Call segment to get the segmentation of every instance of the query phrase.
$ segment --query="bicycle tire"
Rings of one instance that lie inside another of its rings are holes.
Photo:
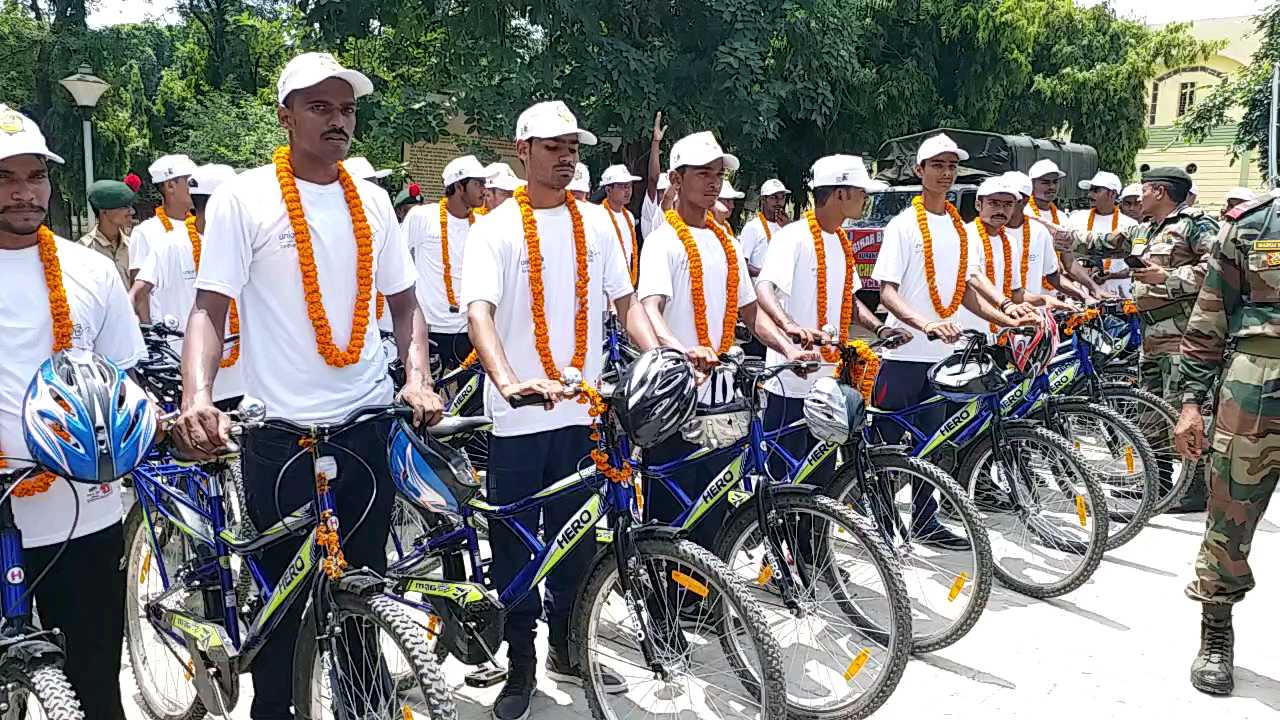
[[[1190,462],[1180,457],[1173,448],[1173,430],[1180,415],[1172,405],[1159,396],[1147,390],[1124,383],[1107,383],[1102,386],[1099,399],[1128,419],[1122,403],[1131,403],[1138,409],[1133,420],[1140,431],[1149,430],[1146,436],[1158,463],[1163,462],[1170,463],[1169,487],[1165,490],[1162,485],[1157,501],[1153,503],[1149,517],[1161,515],[1180,502],[1203,464],[1199,461]],[[1168,440],[1157,447],[1150,439],[1157,433]],[[1147,420],[1139,425],[1139,419],[1143,417],[1141,408],[1145,408]],[[1176,475],[1172,469],[1172,463],[1178,463]]]
[[[818,582],[827,585],[837,612],[851,621],[850,631],[881,645],[882,657],[876,658],[876,665],[884,671],[849,701],[820,709],[793,699],[798,689],[811,685],[817,693],[828,688],[822,681],[813,679],[821,660],[802,659],[792,652],[799,644],[780,649],[785,667],[799,670],[798,677],[787,677],[787,718],[822,720],[837,718],[860,720],[876,711],[896,689],[912,650],[912,612],[898,563],[872,523],[826,495],[786,495],[774,496],[769,517],[778,519],[781,528],[818,528],[818,523],[825,523],[824,534],[833,529],[836,535],[849,535],[870,560],[884,595],[883,617],[871,620],[846,592],[847,569],[827,566],[819,574],[810,569],[811,584],[803,589],[804,597],[813,601],[799,617],[780,603],[776,583],[763,577],[762,567],[773,568],[777,563],[765,564],[762,557],[748,553],[743,564],[741,551],[746,545],[761,543],[757,509],[750,502],[737,509],[725,525],[717,542],[717,555],[725,562],[731,575],[739,578],[752,593],[776,599],[773,604],[761,599],[760,604],[767,613],[771,605],[781,610],[771,617],[780,619],[769,623],[777,638],[806,635],[800,625],[817,620],[827,629],[822,645],[837,641],[831,622],[817,618],[823,603],[816,598]],[[847,654],[831,658],[836,664],[828,670],[830,676],[840,676],[858,657]],[[804,557],[804,542],[798,537],[789,537],[785,544],[795,560]],[[782,629],[788,613],[796,621],[794,635]],[[871,651],[863,642],[853,642],[852,646]],[[820,555],[816,548],[811,548],[815,559]],[[864,660],[862,670],[870,664]]]
[[[994,582],[992,550],[987,532],[972,501],[957,482],[937,465],[901,452],[871,452],[870,462],[877,473],[896,472],[915,477],[936,489],[943,502],[941,512],[954,518],[963,529],[971,545],[973,576],[961,579],[959,574],[952,575],[949,582],[943,582],[950,603],[963,595],[965,586],[971,588],[967,594],[968,603],[950,625],[937,632],[927,633],[913,620],[913,653],[933,652],[953,644],[966,635],[978,621],[985,610]],[[871,511],[864,505],[859,507],[860,480],[854,464],[847,463],[838,468],[826,491],[839,502],[853,506],[865,515]],[[921,551],[904,546],[901,551],[890,550],[901,567],[909,560],[923,559]],[[937,608],[932,605],[920,608],[924,616],[937,615]],[[911,585],[907,582],[908,592],[913,605],[923,604],[911,592]],[[924,594],[925,587],[921,583],[920,594]],[[908,573],[904,569],[904,583]]]
[[[765,680],[762,684],[742,666],[742,647],[723,637],[719,644],[732,667],[724,673],[730,676],[710,686],[711,691],[729,692],[728,687],[736,677],[744,692],[759,706],[760,714],[743,716],[782,720],[786,715],[786,691],[780,651],[763,618],[763,611],[738,579],[730,576],[722,562],[707,550],[689,541],[648,537],[634,540],[635,557],[642,563],[666,561],[689,569],[694,576],[683,581],[699,588],[721,613],[719,623],[724,624],[724,602],[737,617],[735,628],[745,633]],[[618,584],[618,564],[612,551],[600,553],[579,594],[575,608],[576,651],[584,676],[583,687],[592,716],[598,720],[618,718],[617,714],[610,712],[609,703],[619,698],[628,698],[636,689],[629,685],[627,694],[609,695],[594,678],[599,668],[592,650],[618,643],[598,635],[596,629],[598,616],[610,598]],[[637,600],[636,605],[665,602],[657,597],[663,593],[650,587],[646,600]],[[664,665],[666,671],[681,671],[683,655]],[[706,689],[708,684],[685,669],[686,673]],[[623,600],[623,609],[633,621],[632,608]],[[631,574],[643,573],[647,579],[654,576],[643,568]],[[697,649],[709,649],[713,644],[705,642]],[[688,711],[677,711],[674,716],[685,717]],[[637,584],[644,584],[646,580],[636,577]],[[684,650],[693,650],[686,640]],[[640,631],[642,621],[633,624]],[[624,629],[627,637],[636,637]]]
[[[1085,417],[1109,427],[1115,438],[1123,441],[1132,454],[1126,455],[1121,461],[1130,464],[1135,454],[1142,465],[1141,497],[1135,507],[1130,508],[1127,504],[1123,510],[1116,509],[1115,495],[1108,495],[1108,536],[1106,550],[1113,550],[1132,540],[1145,526],[1159,494],[1159,471],[1154,454],[1149,443],[1137,426],[1109,407],[1083,398],[1066,397],[1051,399],[1050,423],[1058,423],[1068,416]],[[1091,464],[1106,494],[1108,489],[1116,490],[1109,480],[1119,474],[1121,482],[1128,486],[1133,485],[1117,467],[1114,473],[1108,458]],[[1075,449],[1082,450],[1082,440],[1073,432],[1058,432],[1058,426],[1050,427],[1063,437],[1071,438]],[[1091,455],[1082,454],[1089,463]]]
[[[21,669],[14,674],[18,686],[9,692],[9,709],[4,715],[5,720],[22,720],[31,716],[25,710],[32,699],[38,704],[46,720],[84,720],[85,716],[81,704],[63,670],[59,665],[45,664],[30,670]]]
[[[403,684],[380,664],[397,702],[386,713],[378,714],[365,707],[354,718],[348,713],[333,711],[334,720],[401,720],[410,717],[425,717],[431,720],[456,720],[457,712],[453,699],[435,659],[419,632],[419,628],[408,616],[395,598],[379,593],[366,597],[334,588],[331,597],[332,620],[317,619],[314,605],[308,606],[296,641],[293,678],[295,712],[298,718],[320,718],[328,715],[317,710],[326,709],[322,692],[315,692],[331,674],[324,664],[328,654],[316,634],[319,623],[335,626],[356,622],[373,626],[393,644],[412,670],[422,705],[410,707],[400,702],[405,696]]]
[[[1090,579],[1101,562],[1108,535],[1105,497],[1100,485],[1086,462],[1067,440],[1044,428],[1027,425],[1011,424],[1005,427],[1005,439],[1012,448],[1019,442],[1033,442],[1056,457],[1054,478],[1062,491],[1061,471],[1068,468],[1081,486],[1068,488],[1074,495],[1077,511],[1083,519],[1093,518],[1086,541],[1066,540],[1059,537],[1047,538],[1041,526],[1031,522],[1026,523],[1031,535],[1055,546],[1047,549],[1062,551],[1081,558],[1078,565],[1058,581],[1035,583],[1021,577],[1002,565],[1003,543],[996,540],[996,536],[1003,538],[1003,531],[992,527],[992,519],[985,512],[984,503],[977,501],[976,494],[979,477],[976,468],[985,467],[987,458],[993,456],[990,435],[982,437],[970,450],[961,471],[961,477],[967,478],[967,492],[975,504],[992,540],[993,570],[996,577],[1006,587],[1025,595],[1041,599],[1060,596],[1078,588]],[[1019,523],[1028,520],[1022,511],[1017,511]],[[1017,559],[1019,565],[1029,565],[1024,559]]]

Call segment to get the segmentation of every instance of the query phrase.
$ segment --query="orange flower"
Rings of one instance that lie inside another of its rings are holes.
[[[844,345],[855,350],[857,358],[850,374],[852,382],[857,387],[865,402],[870,403],[873,390],[880,365],[880,358],[864,340],[854,340]],[[838,380],[843,374],[843,361],[836,366],[834,375]]]
[[[373,299],[373,247],[372,236],[355,183],[342,165],[338,163],[338,176],[350,214],[356,246],[356,270],[357,290],[353,313],[351,334],[347,350],[341,350],[334,344],[332,330],[323,306],[310,234],[294,177],[289,146],[283,146],[276,150],[273,157],[277,178],[295,237],[296,248],[309,317],[315,333],[317,350],[328,365],[339,368],[352,365],[360,359],[370,318],[370,305]]]
[[[1115,233],[1118,229],[1118,219],[1120,214],[1118,208],[1112,212],[1111,228],[1110,232]],[[1086,231],[1092,233],[1096,210],[1092,207],[1089,212]],[[1110,272],[1113,264],[1113,259],[1104,259],[1103,264],[1103,268],[1104,272]]]
[[[1003,227],[1000,228],[999,233],[1002,243],[1003,259],[1003,284],[996,283],[992,245],[985,224],[979,219],[975,224],[980,239],[984,248],[986,277],[996,287],[997,291],[1006,297],[1010,296],[1012,283],[1011,246]],[[999,328],[993,323],[989,323],[990,330],[994,332]]]
[[[1029,266],[1029,257],[1031,234],[1030,221],[1024,220],[1022,227],[1022,248],[1020,260],[1020,284],[1025,290]]]
[[[700,254],[689,228],[676,210],[667,210],[665,216],[668,223],[674,228],[686,251],[690,278],[695,327],[699,344],[708,347],[714,347],[710,339],[706,306],[706,296],[703,281],[703,272]],[[739,279],[737,254],[731,240],[708,211],[705,226],[715,234],[721,245],[726,261],[725,309],[722,324],[722,333],[718,353],[726,353],[733,346],[738,315],[738,289]]]
[[[1049,209],[1051,214],[1052,221],[1055,225],[1060,223],[1057,209],[1055,204],[1051,204]],[[1034,196],[1030,199],[1029,203],[1036,217],[1040,217],[1041,213]],[[1042,288],[1045,290],[1054,290],[1053,286],[1046,278],[1042,278]],[[1091,228],[1093,214],[1091,210],[1089,223]],[[1115,217],[1112,222],[1118,222],[1118,217]],[[1024,235],[1027,233],[1024,230]]]
[[[155,211],[155,215],[160,221],[163,227],[166,232],[171,232],[173,229],[172,221],[168,217],[162,205],[156,207]]]
[[[762,211],[758,211],[757,215],[763,228],[766,238],[767,243],[771,242],[771,232],[769,224]]]
[[[547,378],[556,379],[562,375],[557,365],[551,349],[544,304],[545,292],[542,276],[543,262],[536,220],[528,195],[527,186],[522,186],[513,194],[520,210],[529,266],[528,277],[531,296],[530,310],[534,325],[534,343]],[[571,221],[575,249],[576,267],[575,295],[576,299],[574,352],[569,365],[581,371],[584,366],[587,349],[589,295],[589,281],[587,249],[583,221],[575,199],[571,193],[565,192],[565,198]]]
[[[448,216],[445,198],[441,198],[439,202],[439,213],[443,278],[446,297],[451,312],[458,312],[458,303],[453,288],[451,268],[451,260],[448,247]],[[470,223],[474,223],[474,216],[469,214],[468,218]]]
[[[631,240],[631,256],[630,273],[632,285],[635,286],[638,281],[638,273],[639,251],[635,222],[629,211],[625,207],[621,210],[629,224]],[[620,245],[624,250],[624,254],[626,248],[622,233],[618,225],[608,198],[606,196],[603,203],[614,229]]]
[[[817,293],[817,325],[819,329],[826,324],[827,314],[827,272],[825,248],[821,230],[814,212],[811,208],[805,215],[813,241],[816,259]],[[841,244],[845,261],[845,270],[840,313],[839,341],[843,346],[848,340],[848,331],[852,322],[853,302],[854,257],[851,242],[842,228],[837,228],[837,236]],[[837,362],[841,356],[837,347],[823,347],[821,351],[823,358],[828,362]]]
[[[188,216],[184,222],[192,248],[194,265],[198,271],[200,265],[202,248],[201,239],[196,227],[196,217]],[[220,360],[219,368],[227,368],[236,364],[240,355],[240,342],[238,336],[227,358]],[[239,336],[240,331],[240,325],[236,303],[233,299],[230,304],[229,314],[230,334]]]
[[[942,320],[951,317],[961,306],[967,285],[966,273],[968,257],[968,243],[963,221],[954,205],[947,201],[945,207],[960,240],[960,254],[956,277],[955,292],[949,305],[943,306],[937,289],[932,247],[932,241],[922,197],[917,195],[912,202],[923,241],[924,262],[926,278],[931,301],[936,313]]]

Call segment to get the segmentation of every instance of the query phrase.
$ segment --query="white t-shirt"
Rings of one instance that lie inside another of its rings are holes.
[[[169,233],[163,226],[159,217],[153,216],[139,223],[130,233],[129,252],[129,269],[135,271],[140,269],[146,258],[150,253],[153,245]],[[170,219],[174,230],[180,229],[182,218],[176,220]]]
[[[1137,225],[1136,221],[1115,209],[1111,215],[1095,215],[1093,226],[1093,232],[1112,232],[1112,223],[1116,222],[1116,231]],[[1126,278],[1106,280],[1103,284],[1104,289],[1115,293],[1123,297],[1132,297],[1132,278]],[[1073,214],[1070,219],[1069,226],[1082,231],[1088,231],[1090,210],[1082,210]],[[1128,269],[1127,263],[1123,259],[1113,258],[1108,258],[1104,261],[1104,272],[1116,272]],[[1115,215],[1120,216],[1116,220]]]
[[[661,206],[661,193],[657,200],[653,199],[646,193],[643,202],[641,212],[641,232],[646,241],[654,231],[665,224],[665,212]]]
[[[668,298],[662,315],[674,337],[687,348],[699,345],[695,322],[687,253],[674,228],[668,224],[661,227],[647,240],[641,254],[640,282],[637,295],[641,301],[650,296],[660,296]],[[699,253],[702,266],[708,336],[713,349],[719,349],[723,333],[723,319],[726,306],[726,286],[729,270],[724,252],[717,237],[710,229],[689,227]],[[737,302],[739,308],[755,302],[756,296],[741,248],[732,240],[736,250],[738,279]],[[706,381],[699,389],[700,400],[705,403],[726,401],[725,388]]]
[[[782,227],[772,221],[768,222],[768,236],[766,236],[765,229],[758,212],[743,227],[738,236],[749,267],[762,268],[771,237],[776,238]]]
[[[418,276],[416,294],[430,331],[438,333],[462,333],[467,331],[466,309],[461,300],[461,289],[465,248],[473,221],[472,216],[457,218],[446,211],[452,284],[454,299],[458,304],[456,312],[450,309],[445,287],[439,212],[440,202],[411,209],[402,224],[406,243],[413,254]]]
[[[924,265],[925,261],[923,242],[913,207],[909,206],[884,228],[882,244],[872,274],[874,281],[896,283],[901,299],[927,322],[943,320],[935,310],[931,299]],[[954,296],[960,257],[960,242],[950,215],[926,213],[932,244],[936,287],[940,301],[945,306],[950,304]],[[883,350],[883,359],[916,362],[935,362],[949,356],[956,347],[940,340],[929,341],[925,335],[890,313],[888,323],[892,327],[906,329],[912,336],[912,340],[897,348]],[[973,272],[985,272],[982,263],[982,248],[979,238],[966,232],[969,249],[966,269],[962,271],[964,278]],[[962,328],[987,330],[987,324],[962,305],[948,319],[958,323]]]
[[[47,289],[37,245],[20,250],[0,250],[0,271],[5,279],[5,290],[0,295],[0,351],[5,359],[0,365],[0,449],[13,467],[28,464],[20,461],[29,457],[22,428],[21,411],[27,387],[41,364],[51,356],[53,333]],[[124,369],[132,368],[146,353],[137,322],[113,262],[90,248],[58,238],[57,251],[73,325],[72,348],[98,353]],[[25,548],[61,543],[68,537],[77,501],[80,509],[74,537],[92,534],[120,521],[123,514],[118,482],[100,485],[77,484],[73,492],[67,481],[56,480],[46,492],[27,497],[13,497],[12,506],[18,527],[22,530]]]
[[[1052,235],[1043,225],[1031,220],[1024,220],[1024,225],[1017,228],[1006,228],[1005,233],[1009,236],[1016,260],[1014,270],[1022,287],[1028,292],[1042,294],[1046,292],[1043,285],[1043,278],[1060,271],[1057,254],[1054,249]],[[1024,281],[1021,277],[1021,264],[1024,244],[1029,247],[1028,272]],[[1029,243],[1022,227],[1030,227]]]
[[[153,322],[158,322],[169,316],[177,319],[179,331],[185,332],[196,294],[196,270],[192,246],[184,224],[152,244],[151,251],[140,268],[136,280],[152,284],[151,304],[158,313],[152,316]],[[244,395],[239,361],[233,365],[219,370],[215,379],[213,396],[216,401]],[[175,339],[171,344],[181,356],[183,339]],[[230,320],[228,315],[227,333],[230,334]],[[205,242],[202,238],[202,250]]]
[[[527,249],[518,202],[506,202],[475,222],[467,245],[462,288],[462,302],[467,306],[480,300],[492,304],[498,338],[517,379],[523,381],[547,376],[535,346]],[[575,351],[576,263],[572,221],[566,205],[534,211],[542,255],[543,304],[552,354],[559,367],[567,366]],[[601,214],[589,211],[588,203],[578,202],[587,248],[589,284],[587,295],[588,332],[582,376],[590,385],[598,382],[602,369],[603,319],[608,303],[632,294],[630,278],[613,231]],[[572,400],[560,402],[550,412],[537,405],[513,409],[493,382],[485,383],[485,410],[494,422],[493,435],[510,437],[591,424],[587,406]]]
[[[391,402],[393,393],[376,321],[376,291],[389,296],[413,288],[415,272],[387,193],[368,181],[355,180],[372,236],[373,291],[368,304],[369,317],[360,361],[344,368],[330,367],[317,351],[315,332],[308,316],[294,236],[272,165],[247,171],[214,193],[207,208],[206,239],[195,287],[238,298],[242,335],[241,363],[246,392],[264,401],[269,415],[303,423],[333,423],[360,406]],[[299,179],[297,185],[311,238],[324,309],[337,347],[342,351],[349,345],[356,292],[356,248],[349,211],[339,182],[319,186]]]
[[[846,300],[844,293],[845,269],[844,253],[838,235],[822,231],[826,270],[826,316],[820,320],[817,316],[817,259],[812,235],[807,222],[799,221],[779,229],[769,244],[757,283],[769,282],[776,288],[779,301],[789,316],[803,327],[819,329],[828,324],[840,330],[842,305]],[[835,365],[825,363],[822,369],[803,378],[789,371],[770,379],[766,386],[769,392],[795,398],[805,397],[819,377],[830,376]],[[786,362],[786,358],[771,348],[766,352],[766,365],[771,366]],[[856,292],[862,286],[854,264],[853,269],[852,291]],[[851,295],[846,301],[855,302]]]

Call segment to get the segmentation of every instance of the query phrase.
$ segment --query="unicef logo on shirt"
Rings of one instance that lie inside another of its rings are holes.
[[[73,322],[71,336],[73,341],[84,339],[86,335],[85,328],[81,323]]]
[[[278,248],[281,249],[288,249],[296,247],[296,236],[294,232],[290,231],[281,233],[276,237]]]

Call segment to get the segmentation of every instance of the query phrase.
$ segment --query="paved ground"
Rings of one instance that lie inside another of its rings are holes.
[[[1237,688],[1235,698],[1210,698],[1193,690],[1187,682],[1188,667],[1198,644],[1198,607],[1182,596],[1203,525],[1203,515],[1160,517],[1129,545],[1109,555],[1090,583],[1067,597],[1047,602],[1030,600],[997,588],[978,626],[955,646],[911,662],[895,694],[874,717],[898,720],[1025,718],[1063,718],[1072,720],[1230,718],[1234,720],[1280,718],[1280,651],[1273,612],[1280,604],[1280,524],[1265,522],[1255,544],[1256,569],[1262,585],[1237,612]],[[543,679],[535,696],[534,717],[555,720],[588,716],[583,696]],[[498,690],[477,691],[462,686],[463,667],[451,660],[445,671],[456,688],[460,715],[467,719],[488,717],[487,708]],[[144,717],[131,700],[126,710],[131,720]],[[248,717],[246,697],[235,713],[237,720]],[[128,670],[122,680],[128,694],[135,692]]]

